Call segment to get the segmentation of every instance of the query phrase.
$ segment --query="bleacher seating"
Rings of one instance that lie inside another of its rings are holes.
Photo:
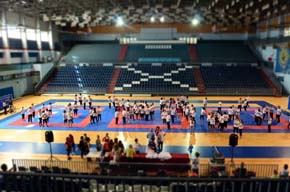
[[[120,74],[115,89],[115,93],[131,93],[164,94],[175,94],[184,93],[192,95],[197,92],[196,84],[193,75],[193,71],[192,66],[188,66],[175,64],[165,64],[158,66],[147,64],[140,64],[138,65],[132,65],[122,66]]]
[[[51,82],[49,82],[46,92],[67,92],[84,91],[104,94],[108,85],[110,82],[115,67],[109,66],[84,66],[80,67],[76,66],[67,66],[65,67],[60,67]]]
[[[257,67],[245,66],[211,66],[209,67],[201,67],[201,71],[205,85],[207,94],[214,94],[239,95],[243,94],[248,95],[246,94],[255,95],[273,95],[273,92],[259,72],[259,70]]]
[[[71,64],[86,63],[90,63],[95,64],[93,63],[108,62],[115,62],[118,60],[118,56],[121,49],[121,46],[118,44],[81,44],[73,47],[70,51],[65,57],[65,59],[66,63]]]
[[[159,59],[173,58],[180,59],[182,62],[191,60],[190,59],[189,54],[189,50],[188,45],[184,44],[178,44],[170,45],[171,48],[156,48],[150,49],[152,48],[146,48],[146,45],[141,45],[135,44],[137,45],[129,45],[125,59],[125,61],[132,62],[136,62],[141,58],[157,58],[155,59],[161,58]]]
[[[248,46],[242,41],[199,41],[196,45],[199,62],[221,63],[256,63],[257,61],[255,57],[251,52]]]

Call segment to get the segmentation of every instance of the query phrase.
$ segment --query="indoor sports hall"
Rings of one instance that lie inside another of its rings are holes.
[[[290,27],[289,2],[285,0],[270,1],[180,0],[152,0],[106,1],[85,0],[81,2],[50,0],[0,0],[0,191],[89,191],[110,191],[179,192],[183,191],[210,192],[216,191],[243,192],[265,191],[288,192],[290,187],[288,166],[290,162],[290,52],[289,43]]]

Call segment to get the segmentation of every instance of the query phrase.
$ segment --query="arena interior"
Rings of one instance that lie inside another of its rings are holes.
[[[290,161],[290,45],[290,0],[76,0],[0,0],[0,191],[89,192],[180,192],[185,191],[206,192],[290,192],[288,165]]]

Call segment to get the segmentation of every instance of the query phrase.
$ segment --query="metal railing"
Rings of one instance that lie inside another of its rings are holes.
[[[84,161],[62,161],[40,160],[12,159],[12,162],[17,171],[21,169],[19,168],[24,168],[28,171],[32,166],[40,170],[44,167],[52,168],[53,167],[64,168],[68,169],[72,172],[90,173],[94,172],[98,169],[106,172],[106,174],[115,175],[122,175],[126,176],[131,175],[137,175],[141,171],[146,175],[151,175],[148,173],[156,173],[161,170],[166,171],[167,175],[180,176],[188,176],[187,172],[191,169],[191,163],[155,163],[133,162],[122,162],[114,163],[106,162]],[[234,176],[234,172],[239,168],[239,164],[199,164],[199,172],[198,176],[203,177],[214,176],[212,177],[225,176]],[[257,177],[268,177],[272,175],[274,171],[279,169],[278,164],[245,164],[245,167],[248,173]]]
[[[12,162],[13,166],[17,169],[15,170],[21,170],[19,169],[24,168],[29,171],[30,167],[34,167],[40,170],[44,167],[50,168],[55,167],[61,168],[65,168],[70,170],[70,172],[87,173],[91,173],[96,167],[97,166],[96,162],[80,161],[72,161],[46,160],[36,160],[18,159],[13,159]]]
[[[54,65],[44,76],[34,87],[34,93],[36,94],[37,92],[41,87],[50,77],[56,70],[56,66]]]
[[[97,192],[135,192],[155,192],[159,191],[164,192],[230,192],[289,192],[289,185],[290,181],[289,178],[282,179],[258,178],[201,178],[167,177],[140,177],[114,176],[82,175],[69,174],[65,175],[61,174],[26,173],[17,172],[15,173],[6,172],[0,172],[0,187],[1,191],[46,192],[72,192],[79,191],[90,192],[88,191]]]

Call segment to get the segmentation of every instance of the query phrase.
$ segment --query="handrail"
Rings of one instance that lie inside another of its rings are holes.
[[[34,87],[34,94],[37,93],[37,92],[41,87],[49,78],[55,71],[56,70],[56,66],[54,63],[54,65],[44,76]]]
[[[161,169],[165,171],[186,171],[190,170],[191,164],[189,163],[168,163],[166,162],[162,163],[158,162],[154,163],[142,162],[112,162],[114,163],[106,162],[80,161],[61,161],[39,160],[13,159],[12,164],[14,165],[15,169],[19,169],[19,167],[25,167],[27,170],[31,167],[35,167],[39,169],[43,166],[53,168],[51,167],[67,168],[74,172],[82,172],[91,173],[98,165],[100,169],[104,169],[109,168],[116,172],[120,171],[119,174],[128,175],[129,172],[123,173],[124,168],[127,170],[138,172],[138,170],[142,170],[147,171],[153,169],[157,171]],[[199,164],[199,176],[206,176],[218,173],[214,168],[219,168],[219,171],[224,170],[230,175],[234,174],[232,173],[240,166],[237,164],[220,164],[209,163],[205,164]],[[245,164],[245,167],[248,171],[255,172],[256,176],[260,177],[264,177],[271,176],[274,170],[278,169],[278,164]]]
[[[195,181],[199,182],[201,181],[210,182],[215,181],[220,182],[241,181],[245,182],[264,181],[290,181],[289,178],[285,178],[281,177],[282,178],[271,179],[270,177],[266,178],[261,178],[253,177],[249,178],[227,177],[214,178],[206,177],[157,177],[135,176],[112,176],[102,175],[72,174],[67,174],[47,173],[43,173],[25,172],[19,171],[21,172],[0,172],[0,175],[4,175],[25,176],[33,176],[41,178],[42,177],[61,177],[65,178],[82,179],[100,179],[105,180],[103,179],[110,180],[108,179],[117,180],[137,180],[144,181],[142,180],[149,181]]]

